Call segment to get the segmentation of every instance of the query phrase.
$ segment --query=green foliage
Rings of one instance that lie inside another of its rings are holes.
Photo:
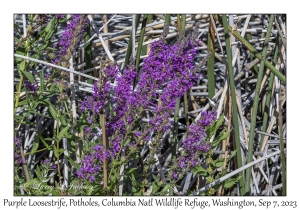
[[[224,183],[224,188],[227,189],[228,189],[235,185],[242,177],[243,176],[240,176],[236,178],[230,178],[225,180]]]
[[[212,125],[207,127],[206,130],[207,138],[209,139],[213,136],[223,123],[224,119],[224,114],[223,114],[218,118],[219,119],[212,124]]]
[[[197,155],[204,160],[201,164],[182,172],[174,163],[170,170],[179,171],[178,180],[172,179],[168,176],[165,181],[156,170],[152,173],[152,166],[160,162],[155,158],[145,162],[141,157],[141,151],[159,145],[162,135],[155,134],[151,143],[144,143],[133,133],[143,127],[147,127],[147,123],[134,123],[128,125],[125,117],[122,119],[126,126],[126,135],[121,142],[121,152],[113,159],[107,161],[108,183],[107,189],[103,190],[103,167],[96,177],[96,181],[92,184],[87,180],[78,179],[74,171],[80,170],[81,164],[76,162],[76,158],[83,159],[84,155],[88,155],[94,146],[101,144],[102,137],[89,135],[83,129],[88,126],[94,132],[96,128],[102,128],[99,115],[91,125],[87,120],[88,114],[79,112],[79,117],[73,115],[71,111],[70,88],[58,82],[66,79],[58,70],[50,70],[51,74],[45,77],[49,70],[30,71],[37,66],[37,63],[20,58],[15,58],[14,62],[18,69],[20,81],[15,88],[19,102],[15,102],[15,108],[20,108],[21,112],[14,115],[15,127],[22,126],[34,127],[35,137],[32,147],[26,150],[25,158],[29,155],[39,155],[43,152],[53,152],[52,162],[65,157],[68,161],[69,188],[63,190],[59,178],[63,170],[58,170],[48,163],[36,163],[34,170],[28,170],[29,180],[25,180],[24,171],[21,165],[16,163],[14,169],[14,195],[31,195],[44,196],[53,195],[57,196],[68,195],[98,195],[119,195],[119,183],[122,176],[124,183],[130,183],[123,192],[123,195],[143,196],[151,186],[151,195],[160,196],[171,195],[174,187],[181,181],[186,173],[190,172],[206,181],[206,184],[226,175],[226,168],[219,172],[223,164],[228,165],[231,159],[236,155],[236,151],[232,152],[230,157],[225,160],[213,154],[212,150]],[[50,53],[54,53],[58,50],[51,47],[54,35],[60,23],[66,23],[67,17],[58,20],[54,15],[46,26],[42,25],[35,37],[29,35],[25,41],[18,37],[14,37],[14,42],[21,43],[14,53],[42,60],[47,60],[51,59]],[[221,141],[227,139],[231,131],[222,128],[225,115],[221,115],[212,125],[206,128],[207,140],[216,135],[211,145],[212,149],[218,147]],[[212,195],[222,184],[225,189],[233,187],[242,177],[228,179],[200,195]],[[39,83],[39,88],[37,94],[26,91],[23,84],[28,81],[32,84]],[[124,67],[128,64],[131,53],[132,36],[126,54],[126,59]],[[91,44],[86,52],[89,56],[87,63],[91,66],[92,52]],[[44,125],[51,124],[53,132],[43,133]],[[144,115],[145,111],[141,108],[137,112],[135,120]],[[67,150],[62,147],[64,137],[67,141],[68,156],[63,153]],[[143,36],[141,35],[137,53],[140,54],[142,49]],[[30,28],[37,23],[33,20],[34,15],[29,15]],[[172,163],[179,159],[175,151],[172,158]],[[150,21],[151,15],[145,16],[142,27],[146,27],[146,16]],[[138,163],[143,166],[139,168],[131,167]],[[49,183],[50,178],[56,182],[54,186]],[[129,142],[134,142],[137,144],[129,148]],[[77,188],[71,186],[92,186],[85,188]],[[136,27],[140,16],[136,15]],[[112,107],[110,103],[107,108],[112,112]],[[136,60],[136,66],[139,66],[139,60]],[[110,116],[115,116],[117,112],[113,112]],[[151,152],[149,149],[149,156],[154,156]],[[119,174],[123,166],[124,172]],[[189,121],[194,123],[194,118]],[[65,93],[68,97],[62,97]],[[81,149],[77,152],[77,146]]]
[[[207,180],[207,183],[210,183],[226,175],[228,173],[227,172],[226,168],[229,163],[229,162],[236,154],[237,150],[233,151],[230,156],[226,159],[226,163],[224,158],[217,158],[213,160],[212,157],[212,150],[205,154],[204,155],[206,158],[206,168],[208,169],[205,169],[201,166],[197,166],[193,168],[192,169],[193,174],[196,174],[203,177]],[[222,114],[213,124],[206,129],[207,139],[209,139],[213,136],[218,133],[219,134],[214,139],[212,143],[211,142],[211,147],[213,148],[217,147],[220,142],[228,138],[230,134],[230,131],[225,132],[227,131],[224,129],[219,133],[218,132],[219,127],[220,128],[223,123],[224,119],[224,115]],[[214,195],[218,190],[221,185],[226,189],[228,189],[235,185],[239,180],[242,177],[237,177],[239,178],[230,178],[226,180],[222,183],[217,184],[212,188],[210,188],[206,191],[199,195]],[[224,161],[226,167],[219,173],[215,173],[216,169],[218,169],[224,165]],[[212,175],[215,174],[215,175],[214,179],[211,175]]]
[[[201,166],[195,166],[197,167],[193,168],[192,169],[193,174],[198,174],[205,177],[207,176],[207,170],[205,169]]]
[[[226,139],[228,139],[226,138],[230,135],[230,131],[225,132],[225,130],[223,130],[220,135],[216,137],[213,141],[211,145],[212,145],[212,148],[214,148],[222,141]]]

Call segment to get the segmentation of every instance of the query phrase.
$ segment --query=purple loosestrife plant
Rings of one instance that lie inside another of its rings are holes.
[[[88,113],[87,120],[91,125],[85,128],[85,132],[90,132],[89,128],[100,127],[97,121],[100,110],[106,108],[106,101],[109,101],[109,96],[111,96],[111,109],[106,120],[106,137],[108,141],[108,147],[105,152],[100,144],[95,146],[101,148],[101,152],[109,159],[118,159],[121,151],[127,154],[138,149],[137,145],[142,141],[148,141],[151,145],[149,160],[155,160],[154,156],[162,145],[162,135],[173,126],[173,115],[176,99],[184,94],[200,76],[193,62],[196,52],[195,48],[199,46],[199,42],[192,39],[190,35],[187,38],[173,45],[168,45],[161,41],[153,42],[149,56],[144,60],[144,64],[141,69],[137,86],[133,89],[132,84],[137,75],[134,65],[129,64],[121,76],[118,66],[111,65],[103,70],[101,85],[97,84],[94,85],[94,93],[83,101],[80,108],[82,112]],[[203,122],[199,121],[196,125],[190,126],[190,129],[198,132],[194,135],[191,134],[188,138],[188,143],[185,144],[185,149],[189,155],[180,160],[182,167],[186,166],[186,162],[192,162],[195,166],[197,162],[195,157],[196,151],[206,152],[210,147],[208,143],[205,143],[203,129],[211,123],[214,117],[208,118],[212,115],[203,113]],[[76,172],[79,178],[85,179],[91,182],[95,181],[95,174],[101,170],[102,159],[96,159],[94,149],[90,154],[85,156],[81,168]],[[143,122],[142,118],[145,114],[146,109],[149,113],[150,118],[148,123]],[[149,167],[145,167],[144,175],[147,176]],[[178,173],[174,173],[171,178],[175,179],[178,177]],[[114,87],[110,84],[117,83]],[[124,145],[125,140],[129,145]]]
[[[87,15],[82,15],[76,14],[78,15],[72,15],[71,18],[70,22],[68,23],[67,27],[62,36],[58,44],[60,48],[60,50],[54,60],[52,60],[52,63],[66,67],[68,66],[68,61],[72,55],[80,40],[80,37],[83,33],[88,23]],[[59,18],[63,18],[65,16],[63,15],[58,15],[55,17]]]
[[[192,168],[196,166],[199,153],[207,153],[208,151],[211,147],[209,142],[206,138],[206,128],[211,125],[216,119],[216,112],[212,112],[204,111],[201,114],[202,118],[195,123],[190,126],[188,126],[189,131],[189,135],[188,136],[183,143],[185,152],[187,155],[184,157],[182,157],[179,163],[179,167],[181,168],[185,167],[190,163]]]

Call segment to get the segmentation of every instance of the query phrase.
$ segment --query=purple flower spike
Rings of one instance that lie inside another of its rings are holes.
[[[61,14],[57,14],[56,17],[58,19],[62,19],[66,16],[62,14]]]
[[[72,55],[80,40],[80,35],[83,34],[84,30],[88,23],[88,19],[87,19],[86,15],[72,15],[69,23],[60,40],[58,44],[60,48],[60,50],[58,53],[56,58],[52,60],[52,63],[57,64],[59,64],[63,66],[68,66],[68,61],[69,59]],[[64,18],[64,15],[56,15],[56,18],[60,19]]]
[[[36,92],[38,89],[37,84],[35,83],[32,84],[32,83],[26,81],[24,84],[25,88],[29,91],[31,91]]]
[[[199,120],[194,124],[188,127],[190,132],[189,131],[189,136],[186,138],[184,143],[183,144],[185,149],[188,154],[189,155],[184,158],[182,158],[180,164],[180,168],[186,167],[188,163],[191,163],[191,167],[195,167],[198,163],[197,161],[197,157],[195,157],[196,152],[199,151],[203,153],[204,153],[208,152],[211,147],[210,143],[206,139],[206,133],[205,131],[206,127],[212,125],[216,118],[217,113],[215,112],[203,111],[201,114],[201,119]]]

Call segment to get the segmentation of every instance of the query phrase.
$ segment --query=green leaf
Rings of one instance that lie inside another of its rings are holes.
[[[80,170],[80,166],[75,162],[68,156],[65,156],[72,166],[73,166],[78,170]]]
[[[26,99],[21,101],[20,101],[18,105],[20,106],[18,107],[25,105],[27,105],[28,104]]]
[[[15,42],[19,43],[20,41],[21,40],[15,37],[14,38],[14,42]]]
[[[38,51],[37,52],[37,53],[31,56],[33,58],[39,60],[42,53]],[[37,62],[32,61],[31,60],[29,64],[32,68],[36,68],[38,64]]]
[[[129,143],[131,139],[129,138],[125,141],[126,142],[122,141],[123,145],[122,146],[124,147]]]
[[[63,19],[58,19],[59,23],[66,22],[67,22],[68,18],[66,14]]]
[[[60,148],[59,151],[59,155],[63,154],[65,150],[64,148]]]
[[[169,188],[171,188],[171,184],[169,182],[161,191],[159,194],[162,195],[166,195],[168,192]]]
[[[229,137],[230,131],[225,132],[224,129],[221,134],[217,137],[216,137],[212,143],[212,147],[214,148],[215,147],[219,144],[219,142],[224,140],[227,139],[228,135]]]
[[[35,114],[41,116],[45,117],[46,118],[50,118],[52,117],[47,116],[35,111],[29,110],[29,113]]]
[[[47,149],[47,150],[51,150],[51,147],[46,143],[44,137],[39,133],[41,132],[36,131],[38,132],[36,132],[38,136],[44,145]]]
[[[31,153],[32,154],[34,154],[38,148],[39,146],[39,138],[37,137],[35,137],[35,141],[32,148]]]
[[[224,163],[224,158],[219,158],[215,160],[211,163],[214,167],[218,168],[221,167]]]
[[[68,131],[69,127],[68,126],[64,128],[63,128],[60,132],[57,138],[60,140],[63,138]]]
[[[45,80],[44,71],[45,70],[42,70],[40,76],[40,83],[41,83],[39,91],[40,91],[41,94],[43,92],[45,87],[45,83],[44,78]]]
[[[43,41],[48,42],[50,40],[53,35],[55,31],[56,30],[51,30],[53,31],[48,32],[45,37],[45,40]],[[47,44],[48,46],[48,43]]]
[[[215,123],[214,123],[206,129],[207,134],[208,138],[211,138],[222,124],[224,119],[224,114],[222,114]]]
[[[58,115],[53,105],[51,104],[49,104],[49,109],[50,113],[55,120],[58,120]]]
[[[124,162],[122,160],[118,161],[117,160],[113,160],[112,163],[112,164],[114,168],[118,167],[118,166],[123,164]],[[84,142],[85,142],[85,141],[84,140]]]
[[[43,179],[41,175],[40,167],[37,165],[37,169],[35,171],[37,176],[40,180],[44,180]]]
[[[45,32],[48,32],[54,29],[54,24],[56,19],[54,18],[52,18],[49,22],[45,29],[44,28]]]
[[[59,153],[55,145],[53,145],[53,151],[56,158],[60,157],[59,156]]]
[[[197,166],[194,168],[192,168],[192,173],[194,174],[198,174],[202,176],[206,176],[207,174],[206,168],[205,170],[202,166]]]
[[[132,191],[134,194],[138,192],[138,187],[137,182],[134,175],[135,174],[131,174],[130,178],[132,182]]]
[[[53,96],[54,95],[56,95],[56,93],[52,92],[54,93],[43,94],[39,95],[39,97],[36,102],[38,104],[42,104],[50,107],[49,108],[49,110],[51,105],[53,109],[54,107],[49,100],[49,98]]]
[[[222,124],[224,120],[224,114],[222,114],[217,121],[216,120],[214,127],[216,131]]]
[[[161,180],[157,177],[158,176],[152,175],[156,182],[159,182]]]
[[[26,55],[25,50],[25,48],[20,46],[16,51],[16,54],[22,55]],[[23,58],[16,58],[16,60],[20,62],[21,60],[22,62]]]
[[[55,139],[51,138],[46,138],[43,140],[48,141],[55,141]]]
[[[26,60],[25,59],[19,64],[18,65],[18,69],[19,69],[23,70],[21,71],[24,72],[26,64]]]
[[[14,115],[14,120],[18,122],[24,119],[24,116]]]
[[[32,73],[24,71],[22,72],[27,79],[33,84],[34,82],[34,78],[32,74]]]
[[[86,122],[81,122],[77,124],[75,128],[76,129],[80,130],[78,131],[81,132],[82,132],[84,128],[84,127],[89,126],[90,126],[90,124]]]
[[[49,43],[47,42],[43,45],[38,47],[37,50],[39,52],[41,52],[49,46]]]
[[[66,119],[65,121],[66,117],[67,116],[63,115],[60,117],[60,121],[62,125],[63,126],[65,126],[63,127],[67,126]]]
[[[73,140],[72,142],[71,140],[70,145],[75,147],[76,145],[76,144]]]
[[[233,185],[237,183],[242,176],[240,176],[236,178],[230,178],[224,181],[224,188],[227,189],[231,188]]]
[[[53,188],[53,190],[51,192],[52,195],[55,196],[61,196],[61,193],[55,188]]]
[[[53,18],[48,22],[47,26],[42,28],[40,33],[38,34],[32,42],[32,43],[36,43],[39,39],[40,41],[40,38],[46,35],[47,35],[47,33],[53,30],[56,30],[58,25],[58,22],[56,18],[55,17]]]
[[[158,182],[154,182],[154,184],[152,190],[152,195],[156,193],[160,187],[158,184]]]
[[[227,164],[237,153],[237,149],[233,151],[227,160]]]
[[[130,157],[129,160],[135,160],[139,159],[140,156],[138,152],[134,152],[130,154],[132,155],[128,156]]]
[[[67,133],[66,135],[65,133],[65,137],[69,139],[81,141],[82,139],[82,138],[73,134],[71,134]]]

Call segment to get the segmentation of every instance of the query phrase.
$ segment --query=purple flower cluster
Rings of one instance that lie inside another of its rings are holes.
[[[24,162],[22,156],[20,154],[21,145],[22,143],[20,138],[16,137],[14,139],[15,149],[14,154],[14,158],[15,162],[19,164],[23,164]]]
[[[109,140],[109,144],[110,150],[109,149],[110,156],[115,157],[120,150],[121,146],[121,142],[126,132],[126,125],[132,123],[134,118],[134,107],[137,107],[136,100],[136,94],[133,90],[131,86],[137,74],[134,67],[129,64],[129,68],[124,70],[124,74],[120,77],[120,71],[117,65],[113,64],[103,70],[103,74],[102,81],[100,81],[101,85],[94,83],[94,93],[86,98],[81,104],[80,110],[90,112],[90,116],[87,117],[87,121],[92,124],[96,121],[98,115],[101,109],[103,109],[105,104],[105,100],[107,99],[109,94],[113,91],[114,96],[112,100],[113,105],[112,110],[106,121],[106,133]],[[111,84],[116,79],[117,85],[112,90]],[[85,132],[88,133],[90,132],[90,128],[85,127]],[[100,140],[102,137],[100,135]]]
[[[92,148],[92,151],[90,155],[85,155],[84,159],[82,161],[83,165],[81,167],[79,171],[77,169],[76,173],[78,177],[78,178],[87,179],[91,182],[92,182],[95,180],[95,176],[98,174],[101,169],[102,163],[103,165],[104,158],[107,159],[109,158],[109,154],[107,150],[103,150],[105,149],[100,145],[97,145]]]
[[[164,132],[169,129],[173,121],[170,121],[171,113],[174,111],[176,99],[182,96],[192,85],[194,81],[201,76],[194,69],[193,62],[196,52],[195,48],[199,46],[199,42],[192,40],[190,36],[181,42],[171,45],[164,44],[163,41],[159,41],[152,44],[149,57],[144,60],[144,64],[142,69],[142,73],[138,84],[140,88],[143,103],[148,105],[151,99],[159,97],[160,103],[154,105],[154,118],[149,122],[153,125],[148,129],[155,131],[160,129]],[[160,89],[163,90],[163,94],[157,96],[156,90]]]
[[[53,161],[52,164],[48,158],[46,158],[46,159],[42,161],[42,166],[48,169],[51,168],[52,169],[56,169],[57,167],[57,166]]]
[[[107,158],[115,158],[121,149],[121,143],[126,136],[131,138],[128,146],[122,149],[133,149],[137,139],[150,140],[150,132],[163,133],[173,125],[172,114],[174,111],[176,99],[182,96],[193,84],[200,76],[193,64],[193,62],[199,42],[195,41],[190,36],[183,40],[173,45],[167,45],[162,41],[158,41],[152,44],[149,56],[144,60],[144,64],[141,69],[141,74],[134,90],[132,86],[133,82],[137,77],[137,72],[133,64],[129,64],[121,76],[119,68],[115,65],[111,65],[103,70],[101,85],[94,84],[94,93],[83,101],[80,107],[81,111],[90,113],[87,119],[89,123],[93,124],[100,110],[104,107],[104,103],[108,96],[108,94],[112,94],[112,109],[106,120],[106,132],[109,144],[106,154]],[[93,182],[94,176],[100,169],[100,165],[95,165],[95,161],[94,152],[84,158],[83,165],[77,173],[78,177],[88,179]],[[141,125],[140,120],[145,110],[151,110],[150,121],[146,126],[136,128],[132,123],[137,122]],[[110,83],[115,82],[118,84],[112,88]],[[90,132],[90,128],[86,127],[84,132]],[[206,147],[201,143],[197,149]],[[158,93],[157,90],[162,90],[162,93]],[[129,131],[132,135],[128,136]],[[100,160],[97,164],[101,164]]]
[[[87,19],[86,15],[73,15],[71,16],[71,20],[69,23],[60,40],[59,43],[60,50],[54,60],[52,60],[52,63],[60,65],[65,67],[68,66],[68,61],[72,55],[73,52],[80,40],[80,36],[84,31],[85,28],[88,23],[88,19]],[[57,18],[61,18],[64,16],[62,15],[57,15]]]
[[[58,19],[62,19],[66,16],[62,14],[61,14],[57,14],[56,17]]]
[[[137,92],[133,92],[132,84],[137,74],[134,67],[130,64],[126,70],[125,68],[123,75],[121,76],[116,75],[117,86],[114,89],[114,97],[113,101],[112,101],[114,105],[113,110],[114,115],[110,115],[107,124],[107,134],[112,135],[118,131],[119,136],[113,137],[111,140],[119,142],[118,145],[122,139],[119,135],[124,136],[126,132],[126,125],[130,125],[134,120],[134,116],[139,106],[137,98]],[[113,147],[112,152],[114,154],[118,153],[118,147]]]
[[[197,152],[202,152],[206,153],[211,148],[210,143],[205,140],[206,136],[206,127],[212,125],[213,121],[217,120],[216,119],[216,112],[203,111],[201,114],[202,118],[195,123],[197,124],[194,124],[188,127],[189,131],[189,135],[185,140],[183,144],[184,148],[188,155],[182,158],[181,159],[179,164],[180,168],[186,167],[188,163],[192,163],[191,164],[192,167],[196,166],[197,162]]]
[[[94,119],[99,113],[102,108],[104,108],[105,101],[107,98],[111,90],[111,87],[110,80],[115,77],[119,74],[119,70],[117,66],[115,65],[110,65],[109,67],[104,69],[104,76],[100,82],[102,84],[96,83],[94,83],[93,89],[93,93],[92,95],[87,97],[81,104],[80,109],[82,112],[86,111],[90,112],[90,110],[93,114],[87,118],[89,123],[92,123]]]
[[[24,83],[25,88],[29,91],[37,92],[38,88],[37,84],[35,83],[31,84],[33,83],[27,81],[25,82]]]
[[[110,85],[107,81],[104,85],[98,85],[98,83],[95,83],[93,87],[94,92],[93,92],[92,96],[87,97],[82,103],[80,109],[82,111],[91,111],[93,112],[93,116],[97,116],[97,115],[104,106],[105,100],[107,96],[110,91]]]

